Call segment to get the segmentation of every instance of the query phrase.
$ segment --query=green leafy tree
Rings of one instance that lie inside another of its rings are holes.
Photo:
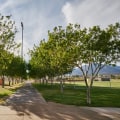
[[[26,79],[26,64],[25,60],[24,62],[22,58],[18,56],[14,56],[11,62],[8,66],[7,71],[7,75],[11,77],[12,79],[17,78]]]
[[[48,31],[48,41],[42,41],[39,46],[36,46],[31,52],[31,61],[30,59],[31,66],[33,66],[35,72],[37,67],[38,74],[41,70],[42,71],[42,75],[41,77],[48,75],[59,76],[67,73],[71,71],[75,66],[79,67],[82,72],[84,80],[86,85],[87,95],[87,103],[91,105],[91,97],[90,93],[93,83],[94,80],[98,74],[101,69],[106,65],[115,65],[118,60],[119,60],[120,56],[120,34],[119,32],[120,26],[119,22],[114,25],[109,25],[106,29],[102,29],[98,26],[94,26],[88,29],[86,28],[81,29],[80,25],[74,24],[76,25],[69,24],[64,30],[60,25],[59,27],[55,27],[52,32]],[[62,77],[61,79],[61,86],[62,84]]]
[[[93,82],[96,77],[101,69],[106,65],[115,65],[119,58],[120,58],[120,53],[119,55],[120,49],[120,45],[119,47],[120,41],[119,37],[120,33],[119,32],[120,26],[119,22],[114,25],[109,25],[106,29],[102,29],[98,26],[93,26],[92,28],[86,29],[87,28],[81,29],[79,25],[74,25],[76,26],[71,25],[69,26],[72,32],[71,35],[72,33],[71,41],[72,39],[75,44],[75,46],[73,46],[75,51],[74,54],[76,54],[76,57],[74,62],[75,66],[79,67],[83,74],[83,75],[87,90],[87,103],[90,104],[91,104],[91,100],[90,91],[93,84]]]
[[[15,49],[19,47],[19,45],[15,43],[14,39],[16,31],[15,25],[15,21],[14,23],[10,18],[10,16],[2,16],[0,13],[0,75],[2,76],[3,84],[3,88],[4,86],[4,80],[5,70],[6,70],[9,63],[11,62],[12,58],[12,53],[13,53]]]

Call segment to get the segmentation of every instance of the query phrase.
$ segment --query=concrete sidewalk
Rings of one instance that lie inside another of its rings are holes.
[[[27,82],[25,85],[18,90],[17,91],[16,93],[12,95],[6,100],[6,104],[4,106],[0,106],[0,120],[40,120],[40,118],[35,114],[33,113],[37,111],[39,111],[40,105],[43,105],[44,103],[44,106],[47,104],[43,97],[41,95],[37,90],[32,87],[30,82]],[[32,111],[34,110],[34,112]]]
[[[36,91],[31,85],[29,82],[28,82],[13,95],[8,99],[5,106],[0,106],[0,120],[120,120],[120,108],[106,108],[84,107],[80,107],[69,105],[65,105],[49,102],[47,103],[41,95],[41,94]]]
[[[35,103],[39,104],[42,103],[43,104],[47,104],[45,100],[41,95],[36,89],[32,87],[31,83],[29,81],[27,82],[26,83],[23,87],[18,90],[16,90],[18,91],[14,94],[8,99],[7,99],[6,103],[7,101],[7,105],[13,105],[16,104],[14,105],[25,104],[32,104],[30,103],[34,104],[32,103],[37,104]]]
[[[26,112],[24,111],[20,112],[22,111],[19,111],[15,110],[10,107],[6,106],[0,106],[0,120],[43,120],[41,118],[31,112],[27,111]]]
[[[8,109],[9,112],[8,113],[10,112],[11,116],[13,116],[13,118],[11,120],[19,120],[19,119],[22,120],[40,120],[38,113],[40,112],[41,106],[46,106],[47,104],[45,100],[41,95],[36,89],[32,87],[31,83],[28,81],[29,82],[25,82],[27,83],[22,87],[14,94],[8,99],[6,101],[7,108],[4,109]],[[7,120],[7,118],[5,115],[5,120]],[[8,120],[10,120],[10,119],[9,118],[8,116]],[[7,115],[9,116],[9,114]]]

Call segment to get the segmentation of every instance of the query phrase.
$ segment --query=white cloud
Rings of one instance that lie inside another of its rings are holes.
[[[103,27],[109,24],[114,24],[112,23],[119,22],[120,20],[120,12],[119,14],[120,8],[120,0],[106,0],[108,1],[104,0],[75,0],[74,2],[72,1],[73,2],[68,2],[63,6],[62,11],[65,17],[65,18],[67,24],[70,23],[78,23],[85,27],[89,27],[95,25],[101,25]]]
[[[0,11],[4,11],[10,9],[11,9],[18,6],[19,5],[24,4],[30,1],[31,0],[18,0],[20,1],[16,0],[6,0],[1,4],[0,5]]]

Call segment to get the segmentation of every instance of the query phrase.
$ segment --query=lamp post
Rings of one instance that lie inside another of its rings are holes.
[[[23,22],[21,22],[22,32],[22,38],[21,51],[21,57],[23,60],[23,28],[24,30],[23,26]]]
[[[23,61],[23,22],[21,22],[22,32],[22,37],[21,50],[21,58]],[[21,83],[23,80],[22,75],[21,77]],[[23,71],[22,69],[21,73]]]

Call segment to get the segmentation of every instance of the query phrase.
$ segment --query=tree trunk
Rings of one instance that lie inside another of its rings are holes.
[[[5,85],[4,81],[5,83],[4,79],[4,75],[2,78],[2,88],[4,88],[4,83]]]
[[[42,78],[40,78],[40,85],[42,82]]]
[[[51,83],[51,87],[53,84],[53,77],[51,77],[50,79]]]
[[[19,83],[21,83],[21,77],[19,77]]]
[[[45,79],[46,86],[48,83],[48,79]]]
[[[45,82],[45,78],[41,79],[43,80],[42,83],[44,86]]]
[[[21,76],[21,80],[20,83],[24,82],[23,81],[23,78]]]
[[[14,83],[14,78],[12,76],[12,86]]]
[[[15,77],[15,82],[14,82],[16,85],[16,79]]]
[[[8,78],[9,86],[11,85],[11,81],[9,76]]]
[[[87,104],[90,105],[91,103],[91,93],[90,95],[91,91],[91,87],[89,85],[87,88]]]
[[[61,79],[60,82],[61,93],[63,93],[63,83]]]
[[[19,83],[19,78],[17,78],[17,83]]]
[[[63,82],[62,77],[61,75],[60,82],[60,88],[62,94],[63,92]]]

